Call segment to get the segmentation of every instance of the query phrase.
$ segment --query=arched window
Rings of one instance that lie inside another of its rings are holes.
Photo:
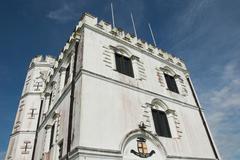
[[[119,72],[123,74],[127,75],[131,77],[134,77],[132,64],[131,59],[120,54],[116,53],[115,53],[116,69]]]
[[[166,66],[167,67],[161,68],[164,73],[164,75],[168,89],[173,92],[178,93],[179,93],[179,92],[175,78],[177,77],[177,76],[174,71],[170,68]]]
[[[119,48],[114,48],[115,60],[116,66],[116,70],[121,73],[127,75],[131,77],[134,77],[133,69],[132,64],[131,58],[129,56],[125,56],[128,55],[123,49]]]
[[[152,114],[154,122],[155,130],[158,136],[168,137],[172,137],[171,134],[169,125],[167,117],[165,112],[164,112],[160,110],[152,109]]]
[[[170,119],[171,121],[171,117],[169,120],[169,116],[173,111],[174,110],[170,110],[165,103],[160,100],[156,98],[155,100],[154,98],[151,104],[152,107],[151,108],[152,116],[155,129],[155,131],[158,136],[167,137],[171,138],[171,137],[175,136],[174,133],[174,128],[173,131],[173,136],[171,132],[171,131],[173,127],[174,126],[170,127],[169,122]]]

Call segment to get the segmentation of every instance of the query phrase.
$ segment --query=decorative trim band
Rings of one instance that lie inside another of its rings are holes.
[[[159,94],[158,93],[143,89],[137,87],[132,85],[126,84],[128,83],[121,82],[117,80],[115,80],[111,78],[98,74],[84,69],[82,69],[81,73],[98,79],[113,83],[114,84],[116,84],[123,87],[130,89],[150,95],[156,97],[154,98],[159,98],[165,100],[175,103],[180,104],[185,107],[191,108],[197,110],[198,110],[198,107],[181,101],[179,100],[173,99],[163,95]]]

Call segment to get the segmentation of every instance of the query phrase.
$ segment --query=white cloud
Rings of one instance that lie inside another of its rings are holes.
[[[240,74],[239,68],[240,66],[240,62],[236,60],[234,61],[232,61],[226,65],[225,66],[223,72],[223,80],[230,80],[228,79],[232,80],[230,79],[235,80],[239,80],[240,76],[239,74]]]
[[[190,34],[188,34],[191,29],[195,27],[194,26],[198,21],[198,17],[199,17],[204,13],[204,9],[206,8],[208,4],[208,0],[200,0],[202,1],[196,0],[192,0],[185,8],[184,10],[174,17],[174,19],[178,25],[178,26],[172,34],[172,38],[175,39],[178,37],[182,37],[170,48],[174,49],[178,48],[192,40],[201,36],[200,31],[197,32],[195,31],[194,37],[192,33]],[[171,26],[171,24],[168,24],[168,26]],[[168,22],[172,23],[171,21]]]
[[[63,6],[62,7],[55,10],[49,12],[47,16],[49,18],[60,22],[64,22],[74,19],[77,14],[74,11],[72,7],[71,7],[67,4],[63,4]]]
[[[211,104],[214,104],[223,109],[230,109],[233,107],[238,107],[239,109],[240,101],[240,73],[238,68],[240,68],[240,63],[239,65],[238,61],[232,61],[230,62],[224,66],[223,71],[221,77],[222,82],[221,80],[222,87],[216,90],[211,91],[209,96],[210,98],[209,99]]]

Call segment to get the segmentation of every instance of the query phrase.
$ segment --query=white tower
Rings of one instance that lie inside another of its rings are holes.
[[[21,97],[19,103],[18,111],[17,111],[15,120],[7,152],[5,159],[8,160],[30,160],[32,156],[32,153],[34,145],[35,137],[37,126],[39,119],[39,114],[43,103],[42,98],[42,92],[44,91],[46,78],[54,65],[55,59],[50,56],[43,57],[41,56],[36,56],[31,62],[27,74],[26,78]]]
[[[11,138],[7,157],[16,160],[20,157],[30,160],[32,151],[34,160],[139,160],[216,160],[220,159],[209,130],[192,84],[188,70],[182,60],[117,28],[113,27],[109,24],[89,14],[84,14],[56,61],[52,71],[51,68],[54,58],[43,70],[40,58],[29,72],[30,78],[27,77],[23,95],[21,100],[19,110],[25,114],[16,118],[15,127],[21,122],[18,131],[14,130]],[[44,91],[44,82],[40,90],[38,80],[42,82],[46,74],[46,86]],[[39,120],[33,119],[40,113]]]

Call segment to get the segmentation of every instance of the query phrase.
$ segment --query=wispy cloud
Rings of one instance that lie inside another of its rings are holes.
[[[59,22],[66,22],[72,20],[76,17],[77,14],[75,12],[73,8],[71,8],[69,4],[66,3],[64,4],[59,8],[55,10],[49,12],[47,15],[48,18],[55,20]]]
[[[224,159],[228,160],[233,158],[240,157],[240,130],[239,125],[240,127],[240,121],[238,120],[240,116],[240,70],[239,72],[240,64],[240,60],[233,60],[221,67],[221,74],[217,77],[220,82],[215,82],[222,84],[216,89],[210,88],[204,92],[200,94],[203,103],[206,108],[207,112],[207,117],[217,144],[218,144],[220,152]]]
[[[240,115],[240,75],[239,44],[240,34],[236,20],[237,14],[232,14],[232,5],[230,9],[229,3],[225,1],[207,0],[200,1],[196,0],[193,0],[185,9],[173,18],[172,22],[176,21],[178,27],[171,33],[173,43],[171,49],[175,51],[179,54],[179,50],[188,59],[190,68],[195,76],[198,85],[197,91],[201,91],[199,95],[204,108],[206,109],[206,116],[215,140],[221,155],[225,160],[239,159],[240,155],[240,123],[239,119]]]
[[[240,107],[240,70],[239,72],[240,65],[239,61],[233,60],[225,65],[222,70],[222,74],[220,76],[222,87],[216,90],[211,91],[209,94],[211,94],[211,97],[209,99],[211,103],[216,105],[222,109],[227,108],[227,109],[231,109],[233,107]]]
[[[181,48],[185,47],[185,45],[197,40],[198,39],[202,39],[200,38],[204,35],[208,34],[209,25],[212,25],[212,22],[209,23],[208,19],[204,18],[209,15],[207,14],[216,1],[217,0],[192,0],[184,9],[175,16],[173,16],[173,19],[169,21],[170,25],[175,22],[177,25],[174,32],[172,32],[171,37],[173,42],[174,42],[172,46],[171,47],[172,50],[177,50]]]

